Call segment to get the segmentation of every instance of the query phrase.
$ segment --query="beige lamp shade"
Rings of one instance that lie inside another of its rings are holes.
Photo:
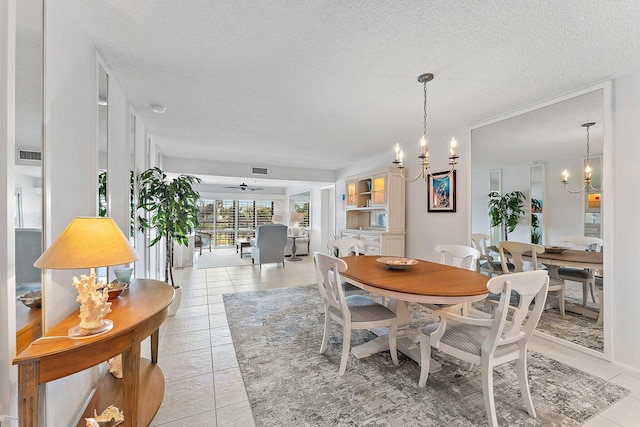
[[[274,214],[272,217],[272,223],[282,223],[283,221],[283,215],[278,214]]]
[[[38,268],[55,269],[73,269],[103,267],[129,263],[140,259],[125,236],[114,221],[108,217],[76,217],[33,265]]]
[[[304,219],[304,214],[300,212],[295,212],[291,214],[290,219],[291,222],[296,223],[302,222]]]

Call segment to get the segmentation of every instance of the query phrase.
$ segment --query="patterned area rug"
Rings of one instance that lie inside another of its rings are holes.
[[[444,365],[441,371],[430,375],[425,389],[418,387],[419,365],[399,352],[400,366],[393,366],[388,351],[360,360],[350,356],[345,376],[338,376],[342,336],[342,329],[334,323],[327,353],[319,355],[324,315],[316,284],[300,287],[224,295],[224,302],[236,352],[257,426],[482,426],[487,424],[479,371],[436,351],[433,357]],[[581,424],[627,394],[627,390],[530,351],[529,360],[529,379],[538,419],[530,418],[523,406],[513,364],[502,365],[495,370],[494,381],[496,408],[500,426],[572,426]],[[427,310],[414,304],[411,308],[415,327],[431,322]],[[372,333],[354,331],[351,344],[356,345],[372,338]]]

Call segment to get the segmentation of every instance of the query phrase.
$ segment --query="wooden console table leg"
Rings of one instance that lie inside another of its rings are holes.
[[[18,401],[19,405],[18,410],[20,427],[38,427],[38,405],[39,389],[38,385],[39,367],[39,363],[35,362],[27,364],[20,364],[18,368],[19,381],[18,394]]]
[[[140,342],[134,342],[129,349],[122,353],[123,365],[123,406],[122,410],[125,418],[124,427],[137,427],[138,423],[138,410],[139,394],[138,383],[140,372]]]
[[[151,359],[152,363],[156,364],[158,359],[159,339],[159,329],[157,330],[151,334],[150,338],[151,342]]]

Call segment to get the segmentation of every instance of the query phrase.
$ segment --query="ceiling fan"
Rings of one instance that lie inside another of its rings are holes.
[[[237,186],[226,186],[223,188],[235,189],[239,188],[240,189],[243,191],[247,190],[254,191],[259,190],[263,190],[263,188],[257,187],[253,187],[249,186],[243,182],[243,183]]]

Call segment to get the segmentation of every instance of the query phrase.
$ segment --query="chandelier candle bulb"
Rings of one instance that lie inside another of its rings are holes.
[[[395,146],[395,162],[397,162],[398,163],[400,159],[399,157],[400,155],[400,147],[398,143]]]
[[[454,157],[458,156],[457,147],[457,142],[455,138],[452,138],[450,144],[450,153],[452,157]]]
[[[563,169],[565,170],[562,173],[562,182],[567,183],[568,181],[569,174],[567,169]]]

